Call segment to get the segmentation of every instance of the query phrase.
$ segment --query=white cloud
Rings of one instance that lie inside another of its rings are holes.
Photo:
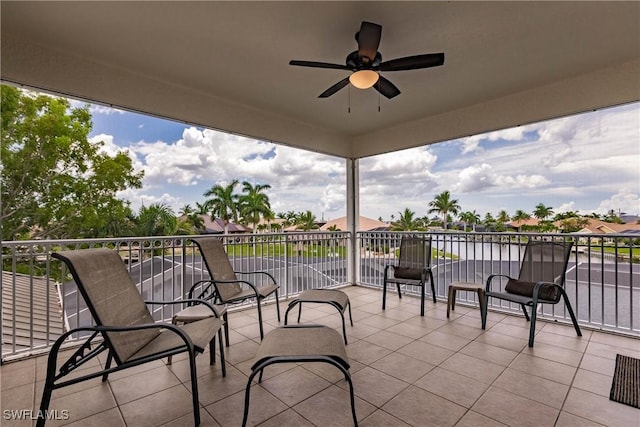
[[[496,172],[493,167],[485,163],[478,166],[471,166],[462,170],[458,175],[458,182],[452,186],[453,191],[463,193],[478,192],[487,190],[493,187],[500,187],[500,191],[523,189],[531,189],[541,187],[549,184],[549,181],[541,175],[530,175],[520,174],[513,176],[502,175]]]
[[[594,211],[599,214],[605,214],[613,209],[616,213],[620,212],[632,215],[640,215],[640,198],[638,193],[634,193],[625,188],[621,190],[607,199],[601,201],[598,207]]]

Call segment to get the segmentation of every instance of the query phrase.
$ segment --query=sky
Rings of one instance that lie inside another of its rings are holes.
[[[388,221],[409,207],[418,217],[430,216],[428,203],[439,193],[448,190],[464,211],[476,211],[482,218],[487,212],[496,216],[501,209],[512,215],[519,209],[531,214],[539,203],[553,208],[554,214],[569,211],[605,214],[610,210],[633,215],[640,215],[640,103],[625,105],[362,159],[360,163],[360,215]],[[143,188],[121,192],[118,196],[129,201],[135,212],[144,204],[165,203],[177,214],[184,205],[202,203],[206,200],[204,193],[216,184],[226,185],[234,179],[272,186],[267,192],[274,213],[311,210],[318,219],[329,220],[346,215],[346,163],[343,159],[125,111],[90,104],[93,123],[90,141],[104,141],[104,151],[127,150],[136,170],[144,171]],[[84,105],[73,100],[73,106]]]

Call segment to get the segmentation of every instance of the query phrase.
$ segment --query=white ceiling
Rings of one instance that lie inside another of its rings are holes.
[[[358,158],[605,107],[640,100],[640,2],[181,2],[59,2],[1,1],[2,79],[9,82],[195,124],[348,158]],[[372,90],[344,89],[328,99],[317,99],[320,93],[349,74],[345,71],[288,66],[291,58],[344,64],[346,55],[357,48],[354,35],[363,19],[383,25],[380,50],[384,60],[425,53],[445,52],[445,66],[421,70],[390,72],[385,74],[403,93],[389,101]]]

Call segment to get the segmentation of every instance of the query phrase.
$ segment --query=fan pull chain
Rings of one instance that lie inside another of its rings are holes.
[[[380,94],[378,91],[378,112],[382,111],[381,110],[380,103]]]
[[[351,102],[351,85],[349,85],[348,88],[348,114],[350,114],[351,110],[350,106]]]

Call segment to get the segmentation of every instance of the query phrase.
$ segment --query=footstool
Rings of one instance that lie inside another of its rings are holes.
[[[353,326],[353,322],[351,312],[351,308],[349,299],[346,293],[338,290],[326,289],[310,289],[304,291],[299,295],[290,301],[284,317],[284,325],[287,325],[287,318],[289,311],[299,304],[298,322],[300,322],[302,307],[302,303],[320,303],[329,304],[335,307],[341,316],[344,340],[345,346],[347,343],[347,339],[344,315],[345,310],[349,308],[349,315],[351,326]]]
[[[452,312],[455,308],[456,291],[470,291],[477,292],[481,311],[482,314],[483,310],[485,301],[484,295],[485,291],[484,285],[480,284],[463,282],[452,282],[449,286],[448,292],[447,311],[447,318],[451,317],[450,316],[450,309]]]
[[[214,316],[210,308],[204,304],[195,304],[189,306],[175,314],[172,318],[172,324],[176,325],[189,323]],[[222,305],[212,305],[218,317],[223,319],[224,323],[225,344],[229,348],[229,332],[227,306]],[[168,364],[172,365],[172,357],[168,355]]]
[[[351,409],[354,425],[357,426],[357,419],[355,409],[355,402],[353,385],[349,371],[350,366],[348,360],[345,346],[338,332],[329,327],[320,325],[292,325],[277,328],[266,334],[258,349],[246,387],[243,419],[242,426],[246,426],[249,410],[251,385],[255,376],[259,373],[258,382],[262,382],[262,375],[264,368],[272,364],[283,363],[323,362],[331,364],[341,371],[349,385]]]

